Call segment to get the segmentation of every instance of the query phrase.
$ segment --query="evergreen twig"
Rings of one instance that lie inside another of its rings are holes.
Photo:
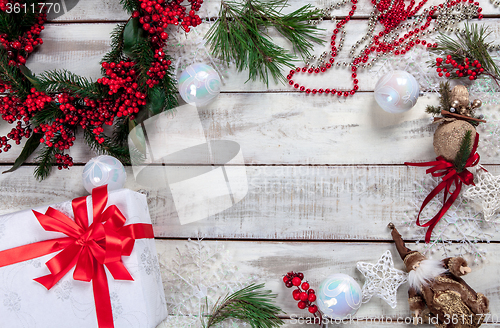
[[[440,102],[441,111],[442,110],[449,110],[451,107],[451,88],[449,82],[441,82],[439,86]]]
[[[57,151],[56,147],[49,147],[44,144],[39,154],[36,158],[35,161],[37,165],[34,171],[35,178],[39,181],[43,180],[49,176],[52,169],[53,165],[56,161],[55,159],[55,155]]]
[[[230,318],[242,320],[247,323],[253,328],[271,328],[278,327],[284,323],[278,316],[283,311],[271,302],[276,296],[268,290],[262,290],[264,284],[256,285],[252,284],[232,294],[217,302],[209,315],[207,320],[202,319],[203,328],[210,328],[223,321]]]
[[[27,96],[30,92],[32,85],[24,76],[18,68],[9,65],[9,59],[6,52],[4,48],[0,46],[0,82],[4,82],[10,86],[16,94],[18,98],[22,99]]]
[[[284,66],[294,68],[292,62],[295,58],[292,54],[272,41],[266,32],[272,27],[276,28],[284,37],[291,41],[295,50],[303,57],[308,56],[312,47],[312,42],[323,43],[317,34],[318,30],[315,26],[308,25],[309,20],[317,18],[320,11],[311,10],[311,6],[305,6],[287,15],[283,15],[279,12],[288,2],[279,0],[271,0],[267,2],[256,0],[245,0],[241,2],[222,1],[218,19],[210,29],[205,37],[213,55],[227,62],[235,62],[238,71],[249,70],[249,80],[259,79],[268,84],[270,75],[275,82],[286,80],[281,71]]]
[[[140,2],[136,0],[120,0],[120,2],[125,10],[129,13],[131,13],[139,8],[140,8]]]
[[[481,67],[485,70],[483,74],[488,75],[494,79],[497,84],[500,79],[500,69],[490,55],[488,51],[492,44],[492,42],[486,41],[487,38],[492,32],[487,26],[474,24],[471,25],[466,23],[463,29],[456,33],[456,39],[441,33],[438,37],[438,48],[429,48],[436,53],[443,53],[451,55],[452,59],[460,63],[464,62],[466,58],[478,60],[481,64]],[[436,67],[435,61],[431,66]]]
[[[105,95],[100,84],[93,82],[85,77],[80,76],[66,70],[54,70],[52,71],[45,71],[38,76],[40,88],[48,92],[57,92],[66,91],[78,95],[83,98],[87,97],[93,99],[98,99],[104,97]]]
[[[101,62],[118,62],[124,59],[123,50],[123,33],[126,23],[123,23],[116,26],[111,33],[111,50],[102,58]],[[104,74],[106,69],[101,68],[101,72]]]
[[[110,155],[118,159],[123,164],[130,164],[130,159],[128,147],[124,144],[115,144],[110,136],[103,135],[99,136],[104,138],[104,142],[100,143],[95,139],[95,135],[89,130],[85,128],[84,135],[85,143],[95,152],[100,155],[101,154],[105,154]]]
[[[465,134],[461,142],[461,144],[458,152],[454,162],[454,166],[457,172],[459,173],[463,171],[466,167],[466,163],[469,157],[470,157],[471,149],[472,136],[472,132],[470,130],[465,133]]]

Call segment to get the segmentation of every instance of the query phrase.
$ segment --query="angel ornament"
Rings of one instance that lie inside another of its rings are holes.
[[[485,318],[484,314],[488,313],[489,300],[481,293],[477,293],[460,277],[472,271],[462,257],[445,258],[441,261],[428,259],[422,254],[407,248],[401,236],[391,222],[389,227],[397,249],[408,271],[409,293],[408,303],[414,316],[414,324],[423,323],[433,324],[438,328],[475,328],[481,326]]]

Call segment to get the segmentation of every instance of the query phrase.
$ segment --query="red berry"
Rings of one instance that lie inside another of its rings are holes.
[[[284,276],[283,278],[283,282],[286,283],[291,279],[287,276]]]
[[[310,302],[314,302],[316,299],[316,295],[314,294],[308,294],[308,301]]]
[[[298,274],[297,272],[297,277],[301,280],[305,279],[304,278],[304,274],[300,272]]]
[[[306,303],[302,301],[299,301],[297,305],[299,309],[305,309],[306,307]]]
[[[310,286],[308,282],[303,282],[301,286],[303,290],[308,290]]]
[[[316,305],[312,305],[310,306],[309,306],[308,310],[309,312],[314,314],[315,313],[319,310],[318,309]]]
[[[290,280],[285,283],[285,284],[287,288],[289,288],[293,287],[292,280],[291,282]]]
[[[301,279],[298,277],[294,277],[292,280],[292,284],[295,286],[299,286],[301,283]]]
[[[308,292],[310,294],[315,294],[315,290],[313,289],[309,289]]]
[[[297,289],[292,292],[292,293],[294,300],[298,301],[299,299],[300,301],[300,297],[301,291],[298,289]]]
[[[305,292],[301,292],[299,296],[300,300],[303,301],[307,301],[308,299],[308,294]]]

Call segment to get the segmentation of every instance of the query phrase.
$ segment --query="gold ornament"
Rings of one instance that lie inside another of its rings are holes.
[[[469,93],[466,87],[462,85],[457,85],[452,89],[451,94],[452,107],[455,108],[455,109],[458,114],[465,115],[469,115],[469,109],[468,111],[469,101]]]
[[[478,108],[482,106],[482,101],[478,99],[475,99],[472,103],[471,108],[473,109]]]
[[[434,136],[434,149],[437,156],[442,156],[446,160],[450,162],[454,162],[461,145],[463,139],[467,131],[471,131],[472,135],[470,148],[471,147],[472,149],[476,135],[476,130],[474,126],[463,120],[454,120],[454,121],[442,123],[436,130]]]

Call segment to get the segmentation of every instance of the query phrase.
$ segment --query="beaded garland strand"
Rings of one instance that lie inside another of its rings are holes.
[[[105,142],[109,143],[108,148],[101,147],[100,151],[106,153],[106,149],[114,147],[112,139],[104,134],[104,125],[113,125],[119,120],[127,129],[130,122],[136,119],[140,111],[150,111],[146,108],[152,94],[162,92],[152,88],[160,88],[167,92],[171,81],[167,73],[171,63],[164,50],[168,36],[166,29],[169,25],[181,26],[186,32],[203,22],[196,14],[204,0],[188,0],[191,10],[181,4],[185,0],[122,0],[125,9],[131,13],[130,20],[137,19],[145,36],[136,40],[136,45],[142,42],[143,50],[152,51],[150,60],[136,53],[138,47],[126,53],[124,47],[124,33],[126,26],[122,25],[116,40],[117,47],[102,60],[103,77],[94,82],[65,71],[45,72],[39,75],[51,86],[39,88],[40,80],[32,76],[27,76],[24,64],[37,45],[41,45],[43,41],[39,36],[47,19],[47,6],[33,2],[34,11],[30,13],[30,1],[0,0],[0,16],[2,29],[13,32],[0,34],[0,59],[3,81],[0,77],[0,92],[8,92],[5,97],[0,97],[0,113],[3,120],[16,125],[6,136],[0,137],[0,152],[7,152],[11,147],[10,141],[20,144],[23,138],[37,137],[44,146],[42,153],[51,154],[48,159],[60,169],[72,166],[74,161],[68,154],[64,154],[73,144],[77,126],[90,133],[95,140],[92,144],[95,149]],[[32,14],[33,25],[26,27],[25,33],[10,30],[9,22],[19,18],[24,29],[27,16],[15,16],[11,9],[15,6],[19,8],[18,12]],[[38,140],[33,140],[31,148],[33,152],[38,144]],[[48,173],[36,176],[43,179]],[[72,90],[68,85],[74,86],[78,91]],[[91,96],[81,96],[84,92]]]
[[[444,4],[425,9],[421,15],[415,15],[428,0],[422,0],[416,7],[414,0],[405,8],[404,0],[372,0],[374,9],[370,15],[367,34],[354,44],[349,52],[353,60],[349,63],[335,62],[335,58],[342,49],[345,38],[345,26],[356,12],[358,0],[350,0],[352,4],[351,9],[346,17],[337,23],[331,38],[331,45],[330,58],[326,60],[328,53],[324,51],[319,58],[317,66],[310,65],[315,56],[310,56],[303,67],[298,67],[287,75],[289,85],[308,94],[324,93],[340,97],[346,97],[354,95],[359,88],[359,82],[357,74],[359,68],[370,68],[377,59],[384,55],[403,55],[415,46],[419,45],[431,48],[436,48],[438,43],[432,43],[420,38],[426,35],[441,29],[449,30],[449,26],[465,19],[475,17],[483,19],[482,10],[474,0],[466,0],[448,1]],[[352,74],[353,88],[349,90],[325,89],[310,89],[294,80],[297,73],[303,73],[314,74],[323,73],[335,66],[351,67]],[[322,10],[323,15],[328,17],[328,11],[339,8],[347,4],[348,0],[343,0]],[[356,57],[354,54],[359,45],[369,40],[369,42]],[[377,20],[384,26],[383,30],[374,35],[375,28]],[[435,28],[429,29],[434,14],[438,14]],[[410,18],[415,18],[413,23],[401,24]],[[408,28],[408,32],[400,37],[400,31]],[[462,11],[458,15],[454,14],[453,10],[457,8]],[[340,32],[341,36],[337,47],[336,39]],[[369,62],[370,54],[376,54],[374,58]],[[320,20],[311,23],[318,24]]]

